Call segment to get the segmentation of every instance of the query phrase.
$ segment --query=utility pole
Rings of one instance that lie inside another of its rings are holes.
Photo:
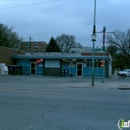
[[[30,54],[32,49],[31,42],[31,36],[29,37],[30,45],[30,49],[29,52],[30,50]]]
[[[103,49],[102,47],[103,51],[103,76],[102,83],[104,83],[105,73],[105,42],[106,36],[105,38],[106,31],[106,27],[103,27]]]

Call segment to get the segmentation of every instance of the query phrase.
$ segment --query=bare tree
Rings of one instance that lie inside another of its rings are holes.
[[[107,40],[109,42],[113,45],[117,46],[118,50],[118,53],[122,53],[124,55],[125,59],[123,60],[125,60],[127,64],[127,68],[130,68],[130,29],[126,31],[128,32],[127,33],[120,31],[114,31],[116,32],[110,35],[108,35]]]
[[[59,47],[62,52],[69,52],[71,48],[77,47],[81,47],[83,46],[79,43],[78,43],[75,41],[76,39],[74,35],[62,34],[61,36],[57,36],[56,39],[56,41]]]
[[[118,49],[116,45],[109,45],[107,48],[107,52],[111,54],[112,58],[114,58],[118,53]]]

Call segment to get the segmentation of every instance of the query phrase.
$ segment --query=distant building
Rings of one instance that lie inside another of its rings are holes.
[[[92,53],[93,49],[92,47],[84,47],[82,48],[72,48],[70,49],[70,53]],[[94,47],[94,52],[103,52],[102,48],[97,48],[99,47],[95,48]]]
[[[23,42],[21,42],[21,50],[24,50],[31,53],[41,52],[45,52],[46,50],[47,43],[43,41],[29,42],[28,40],[27,42],[25,41]]]

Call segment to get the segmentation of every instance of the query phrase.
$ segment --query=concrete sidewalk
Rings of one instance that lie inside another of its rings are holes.
[[[81,87],[96,88],[100,88],[107,89],[105,88],[110,89],[123,89],[121,90],[125,89],[123,90],[128,89],[130,89],[130,83],[121,82],[115,81],[113,81],[112,79],[108,79],[104,81],[106,82],[102,83],[102,81],[96,81],[95,80],[94,85],[93,87],[91,81],[87,82],[89,81],[84,82],[74,83],[72,83],[68,86],[70,87]]]
[[[72,78],[67,77],[66,79],[66,83],[64,85],[62,82],[61,86],[67,86],[68,84],[68,87],[80,87],[95,88],[110,89],[120,89],[125,90],[130,89],[130,77],[126,78],[123,78],[117,75],[117,73],[115,73],[115,74],[110,77],[112,78],[106,78],[104,79],[104,83],[102,83],[102,78],[96,78],[95,76],[94,82],[94,86],[92,86],[92,81],[91,77],[87,78],[89,77],[70,77]],[[71,80],[68,80],[69,79]]]
[[[121,89],[123,90],[130,89],[130,77],[126,78],[122,78],[114,75],[114,77],[109,78],[105,78],[104,81],[106,82],[102,83],[102,78],[94,78],[94,86],[92,86],[92,81],[91,77],[56,77],[38,76],[0,76],[0,80],[1,84],[0,87],[8,87],[12,86],[17,88],[20,87],[32,88],[36,86],[40,89],[42,88],[57,87],[55,88],[61,87],[76,88],[74,87],[94,88],[99,89],[97,88],[106,89]]]

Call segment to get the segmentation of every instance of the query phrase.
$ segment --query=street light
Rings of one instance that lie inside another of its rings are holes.
[[[95,26],[96,18],[96,0],[94,0],[94,22],[93,29],[92,40],[93,44],[92,57],[92,86],[94,86],[94,51],[96,38],[96,24]]]
[[[95,42],[96,40],[96,34],[92,34],[92,41]]]
[[[94,51],[96,38],[96,34],[92,34],[92,40],[93,44],[92,57],[92,86],[94,86]]]

